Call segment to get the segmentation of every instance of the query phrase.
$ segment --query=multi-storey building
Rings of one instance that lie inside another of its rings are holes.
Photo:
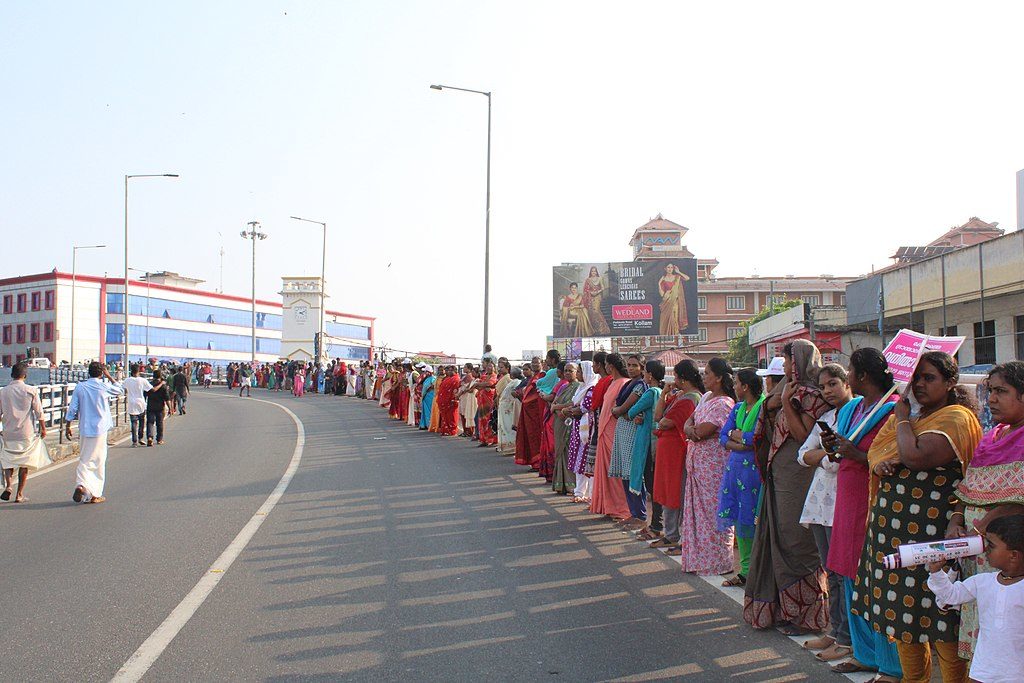
[[[6,367],[33,354],[48,358],[53,362],[93,360],[118,361],[122,359],[127,321],[128,353],[132,362],[151,357],[170,360],[199,360],[221,365],[234,361],[248,361],[252,355],[252,298],[206,291],[197,288],[202,281],[167,272],[154,273],[141,280],[129,280],[126,316],[124,279],[72,274],[55,271],[0,280],[0,361]],[[371,359],[374,339],[374,318],[327,310],[325,314],[326,352],[332,357],[359,360]],[[282,302],[257,299],[255,309],[256,360],[275,361],[282,357]],[[317,324],[308,325],[311,347]]]
[[[814,306],[845,305],[845,284],[854,278],[828,275],[812,276],[789,275],[742,277],[717,277],[715,272],[719,265],[717,258],[697,258],[698,284],[698,334],[690,337],[644,337],[613,340],[613,349],[652,351],[680,348],[689,356],[701,362],[727,354],[729,340],[743,333],[742,323],[760,312],[772,297],[778,301],[797,299]],[[689,229],[659,215],[636,229],[630,241],[634,259],[639,261],[666,258],[695,258],[683,241]]]

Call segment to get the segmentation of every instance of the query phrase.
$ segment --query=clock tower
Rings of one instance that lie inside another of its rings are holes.
[[[282,323],[281,356],[290,360],[314,361],[316,335],[321,330],[324,311],[324,295],[321,277],[282,277]]]

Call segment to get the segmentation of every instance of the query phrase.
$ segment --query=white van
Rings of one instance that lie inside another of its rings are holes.
[[[45,357],[35,357],[37,358],[27,359],[27,366],[33,368],[51,368],[51,363],[49,359]]]

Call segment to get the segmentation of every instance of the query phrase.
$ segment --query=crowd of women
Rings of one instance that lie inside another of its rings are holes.
[[[595,353],[591,360],[563,362],[555,350],[518,368],[487,353],[481,363],[437,368],[407,359],[378,370],[369,395],[395,419],[424,431],[467,438],[495,448],[545,479],[556,494],[567,495],[669,555],[679,556],[684,573],[726,576],[723,585],[744,589],[744,620],[755,629],[775,628],[789,635],[813,635],[804,645],[840,674],[871,670],[879,681],[928,682],[935,653],[945,682],[964,681],[979,635],[978,610],[967,604],[959,611],[942,609],[928,587],[928,571],[922,567],[885,571],[880,560],[901,544],[983,532],[995,518],[1024,514],[1024,364],[1016,360],[993,368],[987,379],[988,406],[997,425],[983,436],[972,396],[960,384],[957,362],[945,352],[925,352],[906,391],[898,392],[883,354],[872,347],[855,350],[847,367],[823,363],[815,345],[797,339],[765,369],[733,369],[724,359],[712,359],[702,371],[689,359],[677,364],[667,385],[664,364],[635,355]],[[959,563],[965,576],[994,571],[984,554]],[[1024,633],[1024,622],[1004,625]]]

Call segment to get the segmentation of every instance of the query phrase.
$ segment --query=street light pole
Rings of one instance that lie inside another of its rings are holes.
[[[485,241],[484,306],[483,335],[483,342],[485,348],[488,343],[489,337],[488,329],[489,311],[489,253],[490,231],[489,225],[490,211],[491,177],[491,132],[492,92],[476,90],[438,84],[434,84],[429,88],[440,91],[447,89],[483,95],[487,97],[488,106],[487,115],[487,151],[486,174]]]
[[[107,245],[89,245],[85,246],[73,246],[72,275],[71,310],[70,341],[70,362],[73,369],[75,362],[74,350],[75,342],[75,336],[76,290],[76,271],[77,251],[80,249],[92,249],[105,248]],[[100,306],[104,305],[103,301]],[[101,330],[101,334],[105,333]]]
[[[148,361],[150,353],[150,340],[149,336],[150,326],[150,311],[151,289],[151,273],[140,269],[130,268],[129,270],[144,274],[147,286],[146,306],[145,310],[146,320],[145,347],[146,345],[146,361]]]
[[[244,230],[240,233],[243,238],[252,239],[252,284],[251,295],[252,299],[251,318],[251,365],[255,367],[256,361],[256,305],[255,282],[256,254],[256,244],[257,240],[264,240],[268,235],[258,230],[261,224],[257,221],[251,221],[247,224],[250,230]]]
[[[295,216],[291,216],[292,219],[304,222],[321,225],[323,231],[322,262],[321,277],[321,293],[320,312],[318,329],[319,339],[319,357],[315,359],[319,363],[324,355],[325,347],[324,322],[326,313],[325,308],[325,300],[326,296],[325,287],[326,245],[327,227],[327,223]]]
[[[133,178],[143,178],[164,177],[179,178],[178,174],[164,173],[166,174],[125,174],[124,179],[124,281],[123,304],[124,319],[123,334],[124,339],[122,369],[126,377],[128,376],[129,342],[129,327],[128,323],[129,311],[129,225],[128,218],[129,196],[129,180]],[[105,306],[105,301],[100,303]]]

